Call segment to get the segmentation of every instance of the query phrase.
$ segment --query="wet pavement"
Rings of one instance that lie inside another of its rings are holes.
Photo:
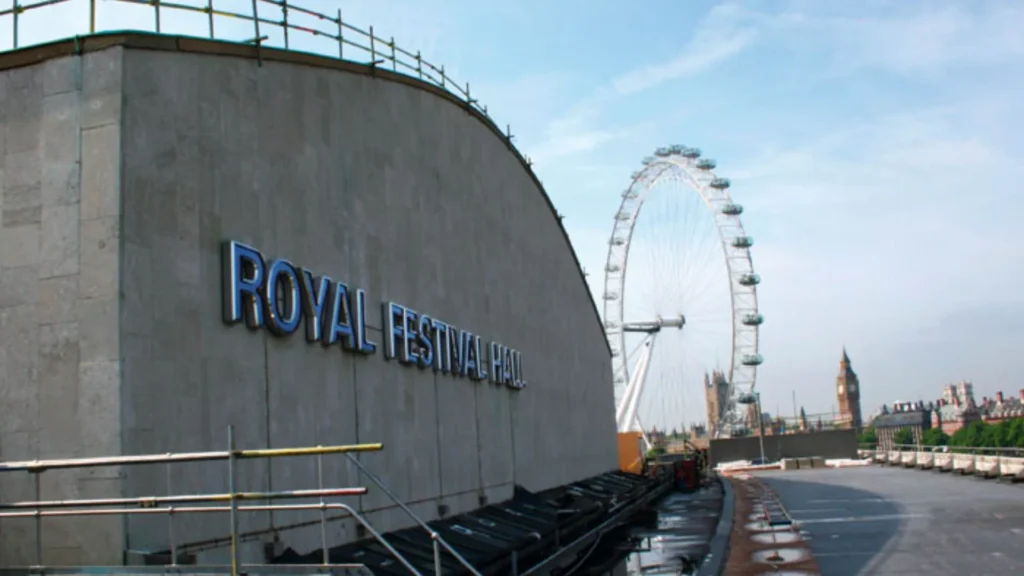
[[[639,541],[638,549],[625,559],[627,574],[633,576],[643,575],[647,576],[693,574],[708,551],[710,541],[716,530],[722,506],[723,491],[717,483],[693,493],[674,492],[665,497],[653,512],[631,530],[631,535]]]

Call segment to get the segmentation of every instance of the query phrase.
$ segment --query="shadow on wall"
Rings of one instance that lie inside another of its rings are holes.
[[[816,456],[826,458],[857,458],[857,438],[855,430],[833,430],[809,433],[764,436],[764,456],[770,461],[776,461],[785,458],[800,458]],[[718,439],[710,440],[709,462],[712,467],[720,463],[758,459],[762,453],[758,436]]]
[[[805,534],[822,574],[830,576],[850,576],[873,573],[868,569],[882,562],[891,554],[886,551],[889,543],[895,539],[903,526],[903,508],[894,501],[870,491],[827,483],[791,479],[780,475],[766,474],[762,477],[776,493]]]

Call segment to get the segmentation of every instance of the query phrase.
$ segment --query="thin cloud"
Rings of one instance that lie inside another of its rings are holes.
[[[535,148],[535,158],[549,159],[592,151],[606,144],[624,138],[633,131],[633,127],[616,129],[601,126],[601,115],[609,107],[622,99],[655,89],[669,82],[698,75],[738,55],[755,41],[757,34],[753,28],[739,26],[737,18],[743,13],[731,5],[721,5],[711,10],[698,26],[683,52],[669,61],[646,65],[627,71],[574,105],[566,115],[551,122],[547,128],[545,140]]]
[[[615,79],[612,84],[612,89],[617,95],[626,96],[653,89],[667,82],[699,74],[739,54],[755,40],[756,34],[751,30],[742,30],[731,36],[713,40],[709,42],[697,41],[691,42],[684,53],[669,61],[646,66],[629,72]]]

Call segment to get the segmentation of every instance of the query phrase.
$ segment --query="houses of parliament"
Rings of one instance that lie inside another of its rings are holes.
[[[836,379],[836,413],[814,415],[808,416],[803,408],[788,423],[780,415],[772,416],[762,410],[761,419],[766,434],[778,434],[798,432],[807,432],[816,429],[862,428],[863,420],[860,399],[860,384],[848,354],[844,346],[839,366],[839,372]],[[712,434],[718,427],[726,410],[729,394],[729,386],[724,370],[715,370],[711,374],[705,373],[704,380],[706,399],[707,431]],[[752,404],[748,407],[747,426],[756,435],[759,429],[758,423],[757,406]]]

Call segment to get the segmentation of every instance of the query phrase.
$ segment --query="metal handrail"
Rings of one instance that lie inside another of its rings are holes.
[[[72,510],[68,509],[36,511],[10,512],[0,512],[0,518],[71,517],[86,516],[127,515],[143,515],[166,514],[170,517],[175,514],[196,513],[220,513],[229,512],[233,509],[228,506],[199,506],[195,507],[122,508],[107,509],[101,508]],[[371,525],[365,518],[348,505],[341,503],[320,503],[318,504],[292,505],[270,505],[240,506],[235,509],[240,512],[328,510],[342,510],[357,521],[404,567],[416,576],[423,575]],[[170,551],[172,562],[176,562],[177,554],[176,547],[172,539]],[[323,566],[350,566],[329,564],[325,553]],[[212,495],[207,501],[213,501],[221,495]]]
[[[189,462],[228,460],[233,457],[237,460],[337,454],[351,452],[381,451],[384,445],[380,443],[313,447],[245,450],[227,451],[216,451],[99,457],[0,462],[0,473],[18,471],[38,472],[55,469],[101,467],[132,465],[165,464]]]
[[[353,496],[368,493],[365,487],[324,489],[322,455],[383,450],[382,443],[254,450],[236,450],[234,442],[234,427],[228,426],[228,450],[186,453],[173,453],[127,456],[42,460],[0,463],[0,472],[27,472],[33,476],[35,493],[33,501],[0,503],[0,518],[35,518],[36,544],[36,567],[43,567],[41,519],[45,517],[167,513],[172,567],[177,565],[178,548],[174,536],[174,514],[190,513],[228,512],[231,517],[231,574],[237,576],[240,571],[237,512],[272,510],[320,510],[322,565],[330,566],[326,528],[326,510],[343,510],[358,521],[405,567],[413,574],[423,576],[361,516],[345,504],[325,502],[324,497]],[[168,464],[168,490],[170,486],[170,465],[175,463],[228,460],[229,494],[216,494],[151,496],[130,498],[84,499],[42,501],[40,497],[40,476],[48,470],[157,464]],[[236,484],[235,463],[242,459],[290,457],[295,456],[317,456],[317,490],[239,492]],[[239,506],[238,502],[248,500],[272,500],[285,498],[320,498],[319,504],[292,505]],[[227,501],[229,506],[177,507],[172,504]]]
[[[403,502],[393,492],[389,490],[383,482],[361,462],[351,454],[346,454],[347,458],[353,463],[383,492],[426,532],[432,540],[436,575],[443,574],[441,559],[441,547],[449,553],[467,570],[474,576],[483,576],[480,572],[474,567],[446,541],[440,534],[421,519]]]
[[[149,507],[169,504],[211,502],[221,502],[235,500],[261,500],[319,498],[331,496],[353,496],[364,495],[368,490],[364,487],[348,488],[259,492],[242,492],[230,494],[205,494],[170,496],[152,496],[129,498],[85,499],[11,502],[0,502],[0,510],[27,509],[55,509],[88,506],[127,506],[131,505]]]
[[[499,126],[489,114],[486,106],[473,97],[469,83],[460,84],[447,75],[444,65],[436,65],[424,59],[418,49],[415,53],[397,45],[393,36],[386,39],[376,35],[372,25],[365,30],[344,21],[340,8],[333,16],[295,4],[293,0],[252,0],[252,10],[249,14],[218,9],[214,0],[193,0],[194,4],[163,0],[102,0],[152,7],[154,15],[154,31],[161,34],[161,10],[174,10],[207,15],[207,34],[201,37],[216,39],[215,17],[239,19],[252,22],[254,37],[243,42],[259,47],[270,46],[269,37],[261,32],[261,25],[275,26],[283,31],[283,48],[289,50],[291,45],[289,31],[295,31],[337,42],[338,54],[330,56],[341,60],[352,61],[375,68],[381,65],[391,68],[392,72],[416,77],[448,92],[485,117],[494,125]],[[13,17],[13,49],[19,48],[19,19],[31,10],[73,1],[69,0],[39,0],[21,3],[15,0],[12,8],[0,10],[0,17],[9,16]],[[289,12],[299,13],[330,26],[331,30],[304,26],[289,20]],[[99,32],[96,7],[100,0],[89,0],[89,35]],[[345,47],[353,48],[370,57],[368,63],[346,56]],[[280,12],[280,19],[271,18],[260,10],[260,5]],[[508,145],[512,146],[513,135],[510,126],[506,124],[504,136]],[[520,153],[527,165],[532,167],[533,161],[527,156]]]

